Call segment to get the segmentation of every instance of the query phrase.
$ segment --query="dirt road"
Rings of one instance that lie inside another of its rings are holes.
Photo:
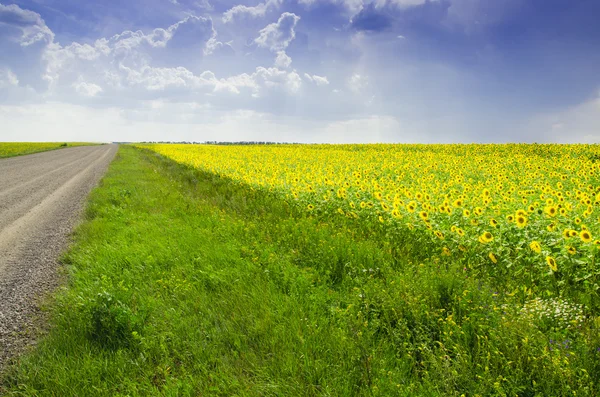
[[[40,296],[57,286],[57,260],[67,245],[70,233],[80,217],[85,200],[89,192],[99,181],[117,151],[117,145],[95,146],[69,148],[0,160],[0,367],[17,352],[35,339],[32,333],[32,322],[36,320],[37,304]]]

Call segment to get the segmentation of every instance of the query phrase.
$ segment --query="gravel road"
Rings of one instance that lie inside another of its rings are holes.
[[[39,300],[58,285],[57,260],[68,244],[70,234],[79,219],[87,196],[103,175],[116,153],[117,145],[75,147],[0,160],[0,370],[7,361],[26,346],[35,342],[36,324],[39,319]]]

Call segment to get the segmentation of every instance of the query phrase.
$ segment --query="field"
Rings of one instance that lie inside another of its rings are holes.
[[[35,153],[45,151],[58,149],[66,147],[89,145],[89,143],[77,143],[71,142],[67,143],[49,142],[0,142],[0,158],[12,157],[15,156]]]
[[[376,396],[594,396],[600,394],[600,272],[598,268],[600,225],[600,147],[581,145],[297,145],[263,146],[139,145],[123,146],[100,187],[93,192],[84,222],[77,231],[73,248],[63,257],[69,283],[48,305],[52,326],[48,336],[6,372],[0,392],[17,396],[69,395]]]

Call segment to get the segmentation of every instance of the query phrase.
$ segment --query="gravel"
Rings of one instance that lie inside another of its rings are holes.
[[[69,148],[0,160],[0,371],[11,359],[28,346],[35,344],[43,320],[39,305],[45,297],[60,284],[58,257],[68,247],[70,234],[80,219],[86,198],[91,190],[100,180],[117,151],[117,145],[94,146]]]

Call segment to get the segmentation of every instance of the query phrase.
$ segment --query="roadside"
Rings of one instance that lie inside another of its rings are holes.
[[[117,146],[77,147],[0,160],[0,356],[0,367],[28,345],[35,343],[40,326],[39,317],[39,305],[44,296],[59,285],[58,262],[60,254],[67,248],[70,234],[80,218],[83,205],[91,189],[96,186],[117,151]]]

